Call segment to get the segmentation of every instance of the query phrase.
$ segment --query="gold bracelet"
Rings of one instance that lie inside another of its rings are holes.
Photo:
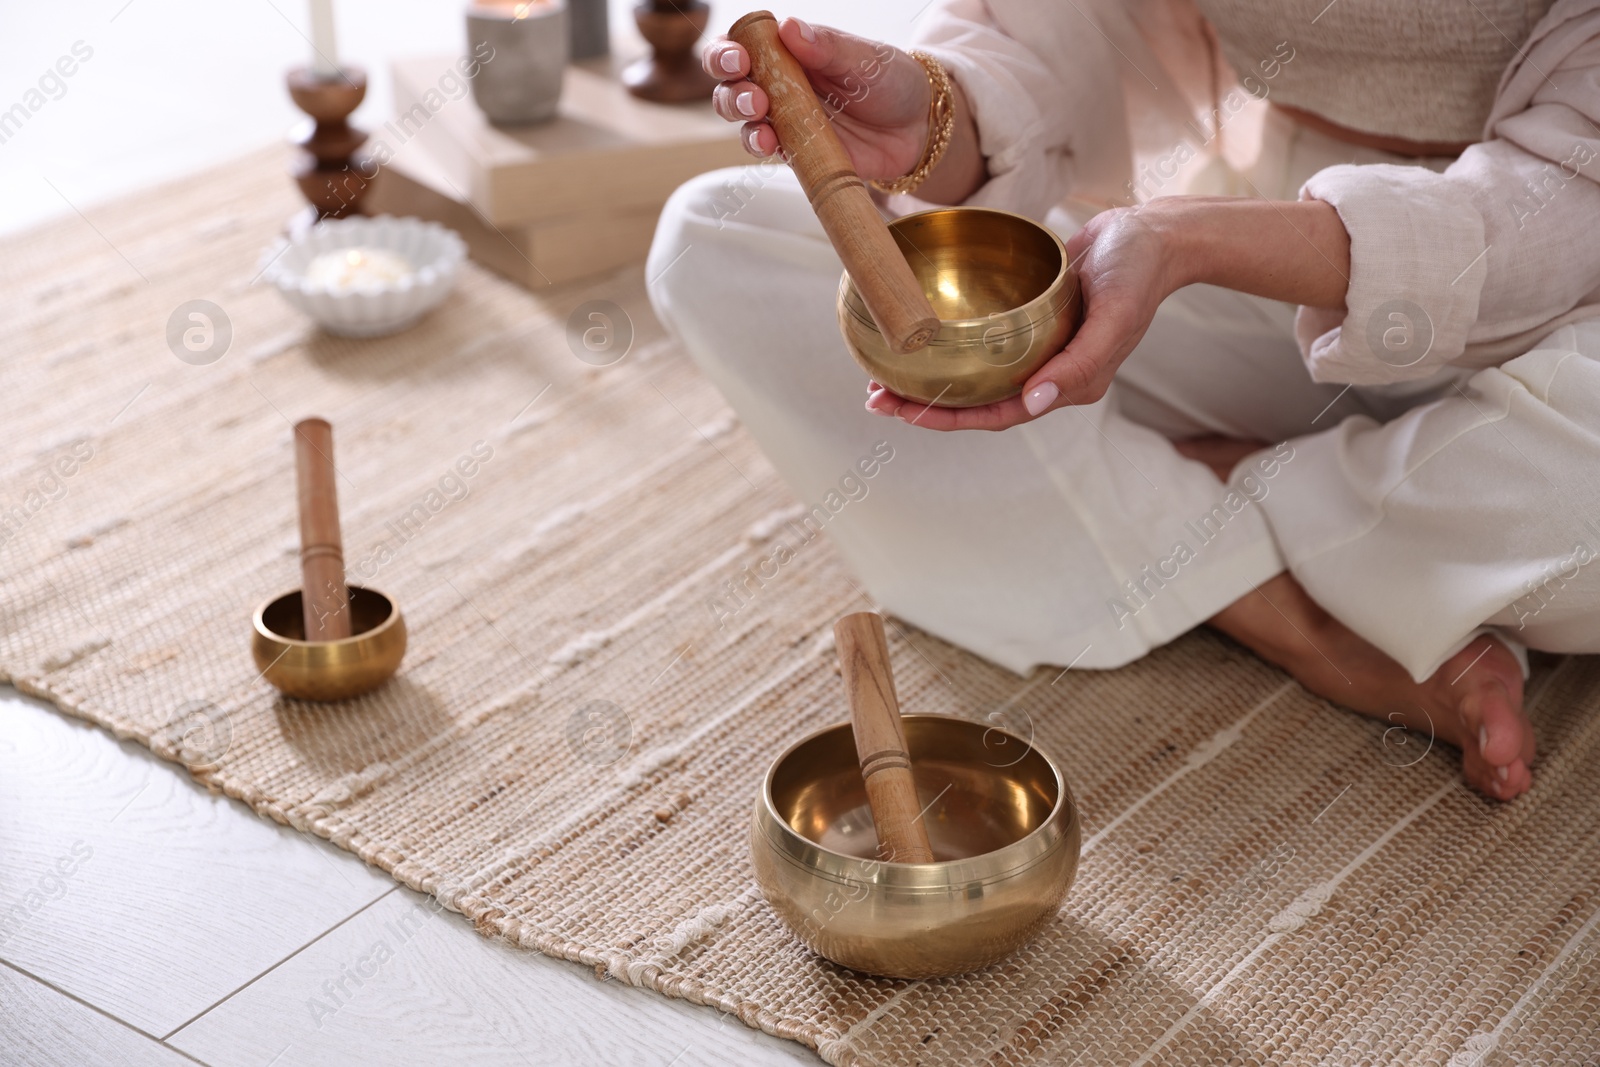
[[[954,96],[952,84],[946,71],[936,58],[917,49],[909,54],[923,66],[929,81],[932,96],[929,112],[929,139],[920,160],[908,174],[889,182],[873,180],[869,183],[876,189],[892,195],[906,194],[920,186],[941,160],[951,141],[954,127]]]

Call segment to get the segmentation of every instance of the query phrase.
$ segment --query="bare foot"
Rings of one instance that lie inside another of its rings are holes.
[[[1348,629],[1321,608],[1291,575],[1278,575],[1211,618],[1209,623],[1291,674],[1308,690],[1370,717],[1423,732],[1462,749],[1463,776],[1475,789],[1494,799],[1511,800],[1529,789],[1536,741],[1523,711],[1522,674],[1517,660],[1503,643],[1487,635],[1478,637],[1420,685],[1395,661]]]
[[[1230,438],[1217,435],[1209,435],[1173,442],[1174,447],[1182,456],[1208,465],[1220,480],[1226,484],[1234,467],[1245,457],[1268,446],[1267,442]]]

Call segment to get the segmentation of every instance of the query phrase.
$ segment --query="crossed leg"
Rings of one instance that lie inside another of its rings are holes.
[[[1520,667],[1506,645],[1487,637],[1454,652],[1450,644],[1484,623],[1515,629],[1528,645],[1554,651],[1600,651],[1600,568],[1587,570],[1524,629],[1513,608],[1525,580],[1549,563],[1570,564],[1567,532],[1530,521],[1550,509],[1543,488],[1513,466],[1530,458],[1568,482],[1586,477],[1572,454],[1575,428],[1600,441],[1600,334],[1583,342],[1595,357],[1567,362],[1570,387],[1550,392],[1554,371],[1521,389],[1517,419],[1488,425],[1477,409],[1501,411],[1514,379],[1419,416],[1414,394],[1380,397],[1310,382],[1294,343],[1291,308],[1199,285],[1173,295],[1119,376],[1115,397],[996,435],[935,435],[861,410],[862,377],[829,339],[839,268],[798,186],[783,173],[734,198],[726,188],[742,171],[697,178],[669,201],[651,258],[651,301],[740,415],[802,502],[839,498],[840,472],[866,497],[853,472],[871,447],[894,461],[870,486],[871,501],[839,512],[827,531],[874,600],[906,620],[1022,673],[1044,662],[1115,668],[1206,620],[1337,704],[1462,746],[1466,778],[1489,796],[1509,799],[1528,789],[1533,737],[1523,716]],[[1293,441],[1300,453],[1214,535],[1194,532],[1216,512],[1217,482],[1255,442],[1170,444],[1205,434]],[[1404,419],[1457,458],[1419,469],[1373,434],[1405,433]],[[1387,509],[1382,537],[1363,536],[1373,498]],[[1169,558],[1175,540],[1193,551]],[[1348,512],[1328,514],[1336,494]]]
[[[1314,600],[1291,574],[1284,572],[1246,594],[1208,620],[1208,624],[1294,676],[1308,690],[1361,714],[1428,734],[1461,750],[1464,777],[1478,791],[1496,799],[1510,800],[1530,789],[1535,743],[1532,728],[1523,710],[1523,681],[1520,663],[1504,643],[1485,633],[1445,661],[1425,682],[1416,682],[1400,664],[1335,619]],[[1180,454],[1208,465],[1225,482],[1237,461],[1264,447],[1264,443],[1203,436],[1175,444]]]

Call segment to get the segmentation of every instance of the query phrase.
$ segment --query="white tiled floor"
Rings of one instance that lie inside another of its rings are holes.
[[[458,915],[443,911],[327,843],[259,818],[234,801],[209,794],[182,771],[143,750],[0,686],[0,1064],[50,1067],[199,1062],[254,1067],[312,1064],[621,1064],[736,1067],[820,1063],[807,1049],[756,1032],[717,1012],[597,979],[589,969],[488,941]]]

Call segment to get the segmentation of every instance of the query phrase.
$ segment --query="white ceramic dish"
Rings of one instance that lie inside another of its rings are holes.
[[[323,221],[268,254],[276,256],[262,272],[263,280],[275,287],[291,305],[308,315],[330,333],[356,337],[377,337],[406,329],[438,304],[452,288],[467,250],[459,234],[440,225],[415,218],[384,216]],[[413,267],[412,272],[396,280],[339,288],[307,279],[307,268],[319,255],[356,248],[380,248],[402,255]]]

